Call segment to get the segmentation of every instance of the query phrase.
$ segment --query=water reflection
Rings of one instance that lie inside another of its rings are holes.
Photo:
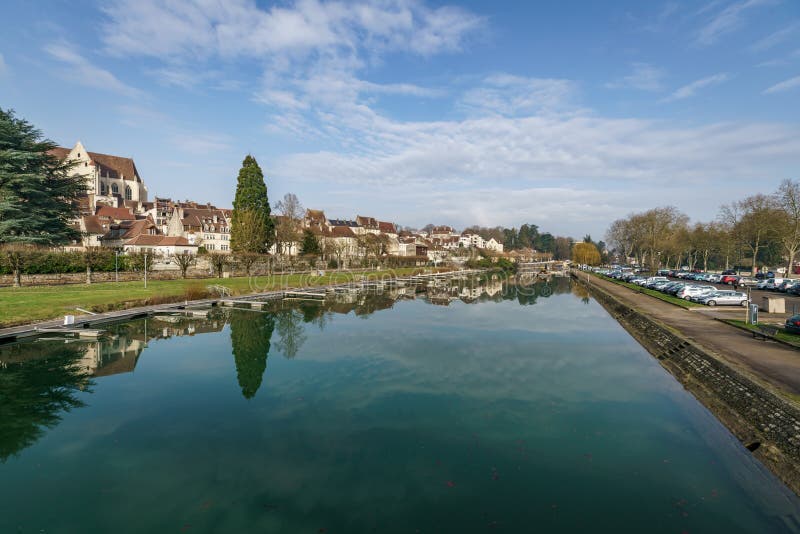
[[[176,337],[218,333],[229,325],[231,346],[238,384],[245,399],[253,399],[261,387],[271,352],[292,359],[300,355],[307,338],[304,324],[312,324],[323,330],[337,315],[350,314],[364,318],[380,311],[390,309],[399,301],[411,299],[423,301],[433,305],[449,305],[456,301],[469,304],[491,301],[515,300],[521,305],[533,305],[538,299],[577,290],[565,278],[525,285],[509,285],[496,278],[489,278],[440,283],[426,287],[412,286],[380,291],[345,293],[322,302],[305,301],[276,303],[267,311],[214,308],[203,317],[180,313],[156,316],[107,326],[108,336],[95,341],[51,339],[24,342],[0,348],[0,462],[32,445],[60,421],[63,413],[86,405],[76,397],[76,392],[91,393],[92,379],[133,372],[143,353],[151,343]]]
[[[46,430],[55,426],[61,421],[62,414],[84,406],[84,402],[75,397],[78,391],[87,391],[92,384],[89,373],[83,364],[90,350],[86,344],[78,343],[60,344],[47,350],[47,354],[43,355],[41,345],[37,343],[26,343],[3,349],[2,369],[0,373],[0,462],[4,462],[11,456],[30,446],[43,436]]]
[[[261,385],[267,362],[272,334],[275,327],[275,319],[272,314],[258,313],[249,311],[233,310],[229,316],[232,351],[236,367],[238,381],[244,397],[248,400],[255,395]]]

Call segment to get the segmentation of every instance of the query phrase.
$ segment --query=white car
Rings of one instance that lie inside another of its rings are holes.
[[[685,300],[692,300],[697,298],[701,296],[718,290],[715,286],[699,285],[687,285],[678,292],[676,296]]]
[[[723,290],[713,292],[698,299],[698,302],[711,306],[724,305],[736,305],[744,307],[748,306],[749,300],[746,294],[741,292]]]

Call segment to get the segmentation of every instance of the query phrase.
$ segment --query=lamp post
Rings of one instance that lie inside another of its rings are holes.
[[[115,282],[118,282],[118,262],[119,250],[115,250]]]
[[[147,286],[147,263],[148,255],[145,251],[144,256],[144,287],[146,290]]]

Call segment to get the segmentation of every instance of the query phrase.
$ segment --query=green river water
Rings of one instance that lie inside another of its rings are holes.
[[[451,533],[478,532],[673,533],[800,532],[799,500],[746,451],[729,432],[653,359],[601,306],[563,278],[528,288],[506,287],[497,282],[424,294],[383,293],[346,298],[337,303],[278,304],[270,314],[247,310],[213,310],[208,318],[145,318],[106,327],[114,336],[102,342],[39,340],[0,348],[0,533],[280,532],[295,533]]]

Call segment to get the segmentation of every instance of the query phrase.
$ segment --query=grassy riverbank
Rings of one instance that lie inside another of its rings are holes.
[[[631,289],[640,293],[646,294],[663,301],[688,309],[702,306],[701,304],[689,301],[651,289],[645,288],[641,286],[611,278],[603,275],[596,274],[596,276],[615,284],[630,288]]]
[[[777,326],[777,331],[772,337],[777,340],[783,342],[796,348],[800,348],[800,335],[793,334],[786,331],[783,327]],[[741,320],[726,319],[722,321],[734,326],[761,334],[762,332],[758,327],[764,324],[755,325],[746,323]],[[777,325],[765,325],[768,326],[773,327]]]
[[[8,287],[0,288],[0,328],[60,317],[66,314],[82,314],[75,309],[80,308],[95,312],[123,309],[139,306],[205,298],[214,295],[207,287],[214,285],[224,286],[234,295],[242,295],[286,288],[312,287],[347,282],[362,276],[373,280],[389,276],[402,276],[423,272],[421,268],[400,268],[381,271],[329,271],[323,276],[313,276],[309,274],[288,274],[252,277],[238,277],[222,279],[190,279],[149,281],[146,290],[142,281],[110,283],[80,284],[49,286],[35,286],[16,288]]]

